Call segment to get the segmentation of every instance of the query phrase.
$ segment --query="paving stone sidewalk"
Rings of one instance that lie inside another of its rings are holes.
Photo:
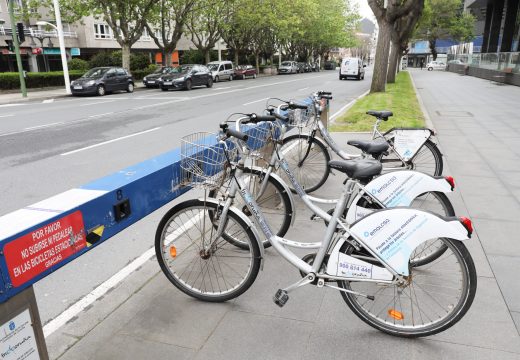
[[[265,267],[251,288],[239,298],[223,304],[211,304],[193,300],[173,287],[160,271],[156,260],[152,259],[92,306],[46,339],[51,358],[70,359],[299,359],[338,359],[343,358],[384,359],[520,359],[520,336],[514,320],[520,323],[520,286],[518,282],[520,246],[517,237],[520,215],[520,173],[517,169],[520,121],[515,113],[520,95],[520,89],[508,86],[497,86],[490,82],[449,73],[424,71],[413,75],[424,104],[439,134],[439,142],[448,164],[444,174],[454,174],[458,190],[450,197],[458,214],[471,216],[476,226],[476,233],[467,244],[476,264],[478,276],[478,289],[472,308],[460,322],[445,332],[426,338],[411,340],[392,337],[376,331],[357,318],[344,303],[337,291],[305,287],[291,294],[290,301],[281,310],[271,300],[275,290],[298,280],[298,272],[279,257],[272,248],[266,251]],[[320,239],[324,229],[319,222],[309,222],[310,212],[298,201],[296,222],[287,236],[294,240],[314,242]],[[332,175],[318,196],[333,197],[344,178]],[[338,143],[344,145],[349,138],[361,138],[367,135],[333,134]],[[153,233],[141,233],[153,237]]]

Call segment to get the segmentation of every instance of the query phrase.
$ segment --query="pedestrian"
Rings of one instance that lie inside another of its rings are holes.
[[[420,64],[420,69],[422,70],[424,66],[424,59],[421,59]]]

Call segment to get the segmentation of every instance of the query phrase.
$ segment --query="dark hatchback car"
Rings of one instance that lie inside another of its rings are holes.
[[[148,75],[143,78],[143,84],[148,88],[155,88],[159,87],[159,84],[158,79],[163,75],[170,73],[174,68],[172,67],[163,67],[158,69],[152,73]]]
[[[193,86],[206,86],[209,88],[213,86],[213,81],[212,74],[206,66],[202,65],[197,65],[189,64],[187,65],[182,65],[174,69],[169,73],[161,76],[159,80],[159,85],[162,91],[166,91],[170,89],[182,89],[191,90]]]
[[[97,67],[90,70],[81,77],[71,83],[71,89],[72,95],[92,94],[96,94],[100,96],[116,91],[126,91],[130,93],[134,91],[134,81],[132,75],[123,68],[115,67]]]
[[[234,75],[235,79],[245,79],[248,77],[256,78],[257,76],[257,72],[256,68],[251,65],[240,65],[235,68],[235,70]]]

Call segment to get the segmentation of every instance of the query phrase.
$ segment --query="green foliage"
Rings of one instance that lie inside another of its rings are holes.
[[[90,59],[89,64],[90,68],[108,66],[122,66],[122,52],[119,50],[111,52],[100,52],[95,55]],[[147,68],[150,64],[150,59],[146,54],[140,53],[132,53],[130,57],[130,71],[139,70],[143,70]]]
[[[55,86],[64,86],[64,81],[63,72],[49,72],[33,73],[31,72],[27,73],[26,84],[27,88],[39,88]],[[19,76],[18,72],[7,72],[5,73],[0,73],[0,90],[20,89]],[[73,70],[68,72],[70,80],[76,79],[82,76],[84,71]]]
[[[203,52],[197,49],[198,50],[187,50],[180,53],[180,59],[179,59],[181,64],[204,64],[205,60]]]
[[[152,69],[148,68],[147,69],[139,70],[135,70],[131,71],[132,76],[134,77],[134,81],[142,80],[143,77],[152,73],[155,69],[156,68]]]
[[[85,60],[77,58],[72,58],[68,63],[68,69],[72,71],[76,70],[81,71],[85,71],[89,69],[89,62]]]
[[[411,80],[409,73],[406,71],[402,71],[397,74],[395,83],[386,85],[386,92],[372,93],[360,99],[343,115],[337,119],[331,127],[332,131],[371,131],[374,123],[374,117],[366,114],[366,111],[372,109],[388,109],[393,111],[394,115],[389,121],[382,124],[380,130],[386,131],[393,127],[424,127],[424,116],[418,102]]]

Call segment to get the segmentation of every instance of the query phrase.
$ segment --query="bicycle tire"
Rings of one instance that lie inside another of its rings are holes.
[[[273,192],[269,187],[269,185],[274,187],[274,196],[264,196],[258,198],[256,195],[260,188],[260,182],[264,178],[264,174],[260,169],[244,168],[244,175],[254,177],[260,181],[248,181],[249,191],[251,192],[270,226],[278,237],[282,237],[286,234],[290,226],[294,211],[290,197],[285,188],[277,179],[271,176],[267,178],[268,184],[264,194],[269,194]],[[251,214],[240,196],[235,196],[233,206],[240,210],[254,222]],[[217,198],[221,194],[225,194],[229,185],[222,189],[214,189],[209,192],[209,197]],[[245,245],[238,242],[224,234],[224,237],[229,241],[240,247]],[[267,238],[262,243],[264,248],[268,248],[272,245]],[[273,207],[281,209],[275,213],[272,206],[267,209],[267,204],[276,205]],[[272,198],[276,195],[280,196],[277,198]],[[274,199],[274,204],[270,201]]]
[[[438,176],[442,175],[443,169],[443,164],[442,155],[436,144],[428,139],[412,158],[409,160],[410,166],[408,166],[401,161],[395,154],[392,158],[393,151],[390,150],[388,155],[381,154],[375,158],[383,164],[383,171],[385,171],[385,165],[390,164],[393,169],[397,169],[401,167],[404,169],[411,169],[425,173],[434,176]],[[433,165],[427,165],[426,161],[428,156],[433,157]],[[391,139],[387,140],[392,143]]]
[[[468,251],[462,242],[450,239],[444,239],[448,248],[454,256],[445,254],[434,263],[430,263],[428,268],[410,268],[409,284],[398,290],[399,285],[356,281],[337,281],[340,287],[376,297],[373,301],[357,295],[341,291],[341,296],[355,315],[371,326],[390,335],[410,338],[428,336],[444,331],[458,322],[470,308],[476,293],[477,279],[474,263]],[[460,269],[453,271],[454,266],[447,263],[448,259],[456,259]],[[347,254],[353,252],[353,246],[345,242],[343,249]],[[460,295],[456,297],[448,294],[456,290],[457,284],[460,288]],[[424,293],[424,308],[419,307],[419,299]],[[420,285],[418,279],[426,276],[427,282]],[[427,312],[434,312],[437,308],[441,308],[439,312],[428,317]],[[447,276],[456,277],[459,273],[462,279],[458,280],[451,279]],[[398,320],[394,317],[398,314],[402,314],[402,319]],[[409,297],[402,301],[401,293]],[[435,270],[428,272],[434,265],[438,265]],[[442,300],[441,296],[448,296],[449,300]],[[374,309],[379,299],[383,305],[379,305]],[[393,318],[390,314],[391,310],[396,311]],[[428,318],[429,324],[425,323],[424,318]],[[418,307],[414,314],[414,306]],[[440,271],[445,275],[439,276]],[[370,290],[371,286],[375,290]],[[452,301],[450,297],[456,300]],[[442,307],[444,302],[446,306]]]
[[[213,217],[209,213],[216,214],[220,212],[217,203],[194,199],[178,204],[168,211],[161,220],[157,229],[155,239],[155,251],[161,269],[171,283],[184,293],[197,299],[212,302],[223,302],[234,298],[245,292],[252,284],[256,278],[260,268],[261,258],[261,252],[255,236],[250,227],[239,215],[233,207],[229,209],[225,231],[237,237],[241,236],[243,242],[248,242],[248,250],[234,246],[224,239],[213,239],[216,229],[213,225]],[[239,277],[235,284],[233,279]],[[229,276],[223,272],[230,272]]]
[[[284,138],[281,147],[280,152],[285,152],[284,156],[288,163],[290,168],[295,174],[297,180],[303,188],[306,193],[310,193],[320,188],[326,181],[330,173],[329,161],[331,160],[330,155],[324,143],[317,138],[304,134],[296,134]],[[289,182],[289,187],[293,193],[297,193]],[[318,175],[314,178],[308,178],[313,172]],[[311,153],[307,154],[307,158],[304,158],[309,148],[309,143]],[[292,141],[294,145],[290,144]]]

